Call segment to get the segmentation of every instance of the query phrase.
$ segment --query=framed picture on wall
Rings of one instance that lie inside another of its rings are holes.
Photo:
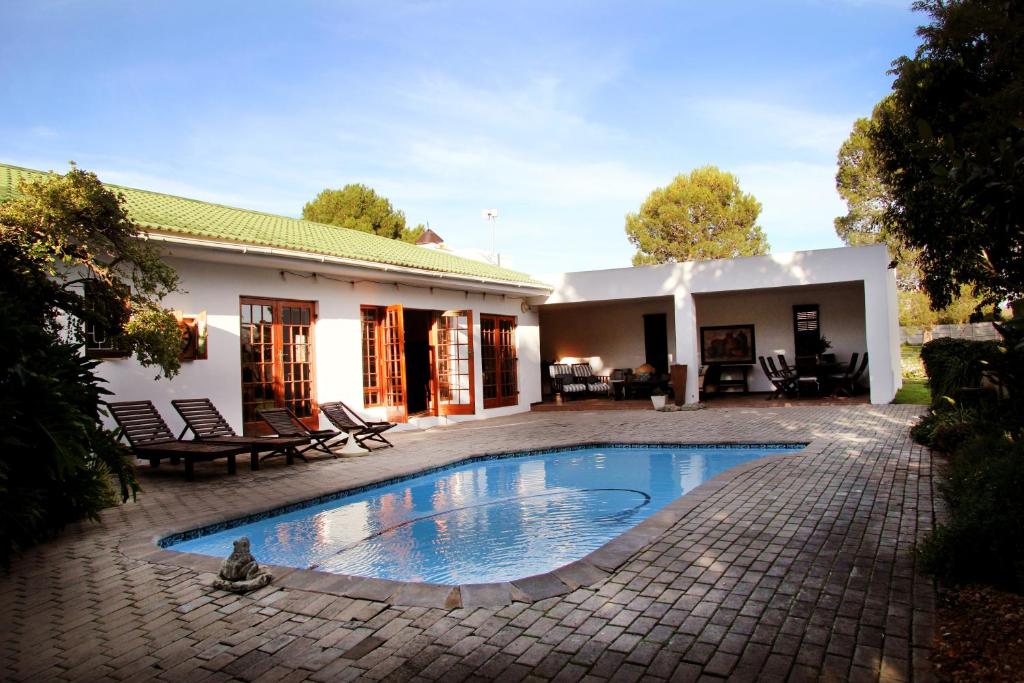
[[[755,347],[754,324],[744,325],[712,326],[701,327],[701,357],[703,365],[716,364],[754,364],[756,352]]]

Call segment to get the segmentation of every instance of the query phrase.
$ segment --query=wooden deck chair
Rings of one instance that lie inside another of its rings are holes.
[[[333,426],[340,430],[345,432],[359,444],[363,445],[366,441],[374,441],[385,444],[386,447],[392,447],[391,443],[382,436],[383,432],[395,426],[391,423],[378,423],[375,427],[361,420],[357,421],[343,403],[339,402],[320,403],[320,410]]]
[[[263,459],[279,455],[285,455],[287,464],[292,464],[296,455],[306,461],[304,456],[297,451],[297,447],[307,444],[308,440],[303,437],[282,436],[268,437],[247,437],[238,435],[209,399],[180,399],[172,400],[172,405],[182,418],[186,425],[178,439],[191,430],[197,440],[205,442],[239,445],[248,447],[250,454],[250,470],[259,470],[260,454],[265,453]]]
[[[868,365],[868,353],[865,352],[859,367],[857,367],[857,362],[859,354],[855,352],[852,354],[850,362],[845,370],[841,373],[831,374],[828,378],[834,386],[833,395],[841,395],[852,396],[857,391],[859,379],[865,371]]]
[[[384,420],[385,421],[366,420],[357,412],[343,402],[337,400],[337,402],[353,420],[367,428],[375,431],[375,434],[368,438],[372,441],[376,441],[389,446],[394,445],[383,436],[383,432],[397,426],[397,424]]]
[[[250,451],[246,446],[180,440],[175,437],[151,401],[127,401],[107,403],[111,415],[120,428],[134,455],[140,459],[149,461],[151,467],[158,467],[161,459],[169,459],[172,465],[177,465],[179,461],[184,460],[186,481],[194,481],[194,462],[199,461],[210,461],[221,458],[227,458],[228,474],[236,474],[236,455]]]
[[[770,357],[767,359],[763,356],[759,356],[759,362],[766,376],[774,387],[774,391],[768,396],[766,400],[771,400],[785,396],[791,396],[798,394],[798,385],[796,376],[792,374],[784,374],[780,372],[774,366]]]
[[[299,450],[300,454],[312,449],[321,451],[334,457],[338,457],[330,448],[338,442],[343,442],[346,437],[343,433],[333,429],[324,429],[312,430],[299,420],[292,411],[286,408],[270,408],[256,411],[278,436],[305,438],[307,445]]]

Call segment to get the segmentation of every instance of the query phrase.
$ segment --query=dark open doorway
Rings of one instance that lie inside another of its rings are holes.
[[[668,373],[668,367],[667,314],[647,314],[643,315],[644,323],[644,332],[645,354],[646,363],[655,367],[658,373]]]
[[[405,355],[407,406],[409,415],[432,413],[434,409],[431,389],[432,361],[431,357],[430,332],[434,316],[433,311],[410,309],[404,309]]]

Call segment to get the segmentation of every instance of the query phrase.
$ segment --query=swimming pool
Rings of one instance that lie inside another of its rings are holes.
[[[324,501],[277,514],[165,539],[164,548],[225,558],[231,552],[233,540],[244,535],[250,539],[254,556],[263,563],[386,579],[455,585],[507,581],[546,572],[582,558],[703,482],[736,465],[773,453],[797,449],[803,445],[780,444],[753,446],[599,446],[477,459],[356,492],[343,492]]]

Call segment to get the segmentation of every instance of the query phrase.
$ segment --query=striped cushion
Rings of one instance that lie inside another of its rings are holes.
[[[606,393],[610,391],[610,385],[604,382],[594,382],[589,385],[590,390],[593,392],[602,392]]]
[[[572,366],[572,370],[576,377],[581,378],[586,378],[594,376],[593,371],[589,363],[584,364],[575,364]]]
[[[583,392],[587,391],[587,385],[582,383],[575,383],[571,384],[564,384],[562,388],[564,392],[569,393],[574,393]]]
[[[572,373],[569,366],[565,364],[553,364],[549,366],[549,373],[552,378],[562,375],[571,375]]]

